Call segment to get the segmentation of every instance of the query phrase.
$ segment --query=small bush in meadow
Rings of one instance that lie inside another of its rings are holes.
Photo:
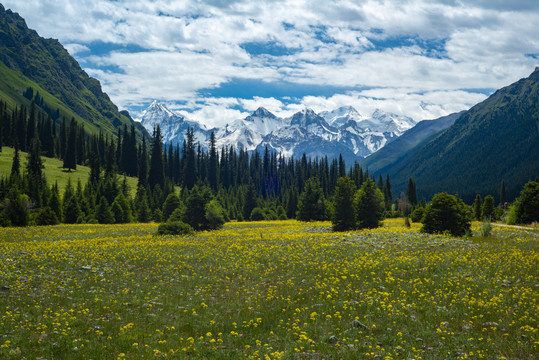
[[[159,225],[156,235],[193,235],[195,232],[193,228],[190,225],[180,221],[175,221],[171,222],[164,223]]]

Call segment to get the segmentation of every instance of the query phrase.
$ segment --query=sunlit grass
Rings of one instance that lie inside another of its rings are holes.
[[[539,232],[495,228],[491,237],[463,239],[419,234],[417,223],[405,229],[403,219],[385,220],[383,229],[332,234],[330,222],[302,223],[291,221],[244,223],[229,223],[220,231],[199,234],[193,237],[153,237],[157,224],[135,224],[116,226],[83,225],[2,229],[0,236],[0,358],[54,359],[181,358],[232,359],[238,358],[269,359],[446,359],[516,359],[532,359],[537,352]]]

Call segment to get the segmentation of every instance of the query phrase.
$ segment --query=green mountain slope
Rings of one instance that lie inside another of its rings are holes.
[[[6,10],[0,3],[0,80],[0,96],[9,104],[19,104],[28,102],[21,98],[25,86],[29,86],[40,93],[47,105],[52,108],[56,105],[65,115],[74,114],[78,120],[84,119],[85,126],[91,133],[101,129],[105,133],[114,134],[117,128],[125,124],[129,125],[134,122],[123,114],[119,112],[106,93],[102,91],[99,81],[88,76],[57,40],[41,38],[35,31],[28,28],[23,18],[10,10]],[[139,132],[144,131],[137,122],[137,128]]]
[[[431,197],[435,192],[445,191],[459,194],[464,200],[471,201],[475,193],[498,195],[501,181],[505,179],[509,198],[514,198],[525,183],[539,176],[539,67],[530,76],[498,91],[481,103],[475,106],[465,113],[449,128],[425,146],[399,170],[392,174],[394,188],[399,192],[405,188],[409,176],[415,178],[419,194]]]
[[[420,122],[399,137],[376,152],[360,161],[360,165],[365,168],[374,173],[395,173],[399,170],[414,156],[421,150],[423,146],[453,124],[457,118],[461,116],[464,112],[460,112],[433,120],[425,120]]]

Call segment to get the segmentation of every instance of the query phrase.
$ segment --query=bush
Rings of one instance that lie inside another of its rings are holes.
[[[0,227],[8,227],[12,225],[11,221],[4,211],[1,211],[0,214]]]
[[[223,214],[223,210],[221,206],[218,201],[214,199],[207,203],[205,209],[205,216],[208,226],[208,230],[216,230],[222,228],[225,222],[225,218]]]
[[[252,211],[250,216],[250,220],[253,221],[261,221],[265,220],[265,216],[264,212],[261,208],[257,207],[255,207]]]
[[[490,221],[486,220],[484,220],[482,224],[479,233],[480,231],[480,236],[484,237],[488,237],[491,235],[492,231],[492,225]]]
[[[431,202],[427,207],[422,221],[423,225],[420,231],[428,233],[443,233],[448,231],[454,236],[462,236],[470,232],[471,213],[468,207],[463,203],[461,199],[446,193],[438,193],[433,198]]]
[[[185,212],[183,217],[183,221],[192,226],[196,230],[205,230],[210,229],[210,225],[206,217],[206,206],[213,198],[210,188],[207,186],[198,184],[193,187],[188,196],[186,201]]]
[[[182,208],[177,208],[171,213],[167,220],[167,222],[173,222],[182,221],[184,213]]]
[[[55,225],[59,223],[59,220],[56,214],[49,206],[46,207],[40,210],[35,220],[36,224],[36,225],[40,226],[51,225]]]
[[[172,193],[167,196],[167,197],[163,205],[162,214],[163,212],[163,220],[167,221],[170,216],[173,212],[175,210],[181,206],[183,206],[178,196],[173,193]]]
[[[418,207],[411,213],[410,218],[411,221],[417,223],[421,222],[422,219],[424,215],[425,209],[422,207]]]
[[[169,222],[165,223],[159,225],[156,235],[192,235],[195,233],[193,228],[189,225],[183,222],[178,221]]]

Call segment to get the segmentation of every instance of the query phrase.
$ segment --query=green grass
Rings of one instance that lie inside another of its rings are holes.
[[[420,234],[416,223],[404,229],[402,219],[384,221],[384,228],[371,231],[331,233],[329,223],[300,223],[293,221],[242,223],[229,223],[220,231],[199,233],[190,237],[153,237],[158,224],[98,225],[63,225],[51,227],[7,228],[0,231],[0,358],[4,359],[141,359],[156,358],[239,359],[534,359],[538,351],[538,325],[539,231],[495,227],[491,237],[479,237],[466,240]]]
[[[63,165],[63,161],[55,158],[42,157],[45,168],[44,171],[48,184],[57,183],[62,194],[69,180],[75,188],[79,179],[84,187],[89,177],[90,168],[85,166],[77,165],[77,169],[73,171],[68,171],[62,167]],[[11,171],[12,162],[14,153],[14,149],[9,147],[2,147],[2,151],[0,153],[0,176],[9,176]],[[138,179],[134,177],[127,177],[127,181],[132,197],[135,194],[138,181]],[[23,152],[20,152],[21,166],[21,171],[25,167],[27,159],[27,153]],[[122,181],[123,177],[119,179]]]

